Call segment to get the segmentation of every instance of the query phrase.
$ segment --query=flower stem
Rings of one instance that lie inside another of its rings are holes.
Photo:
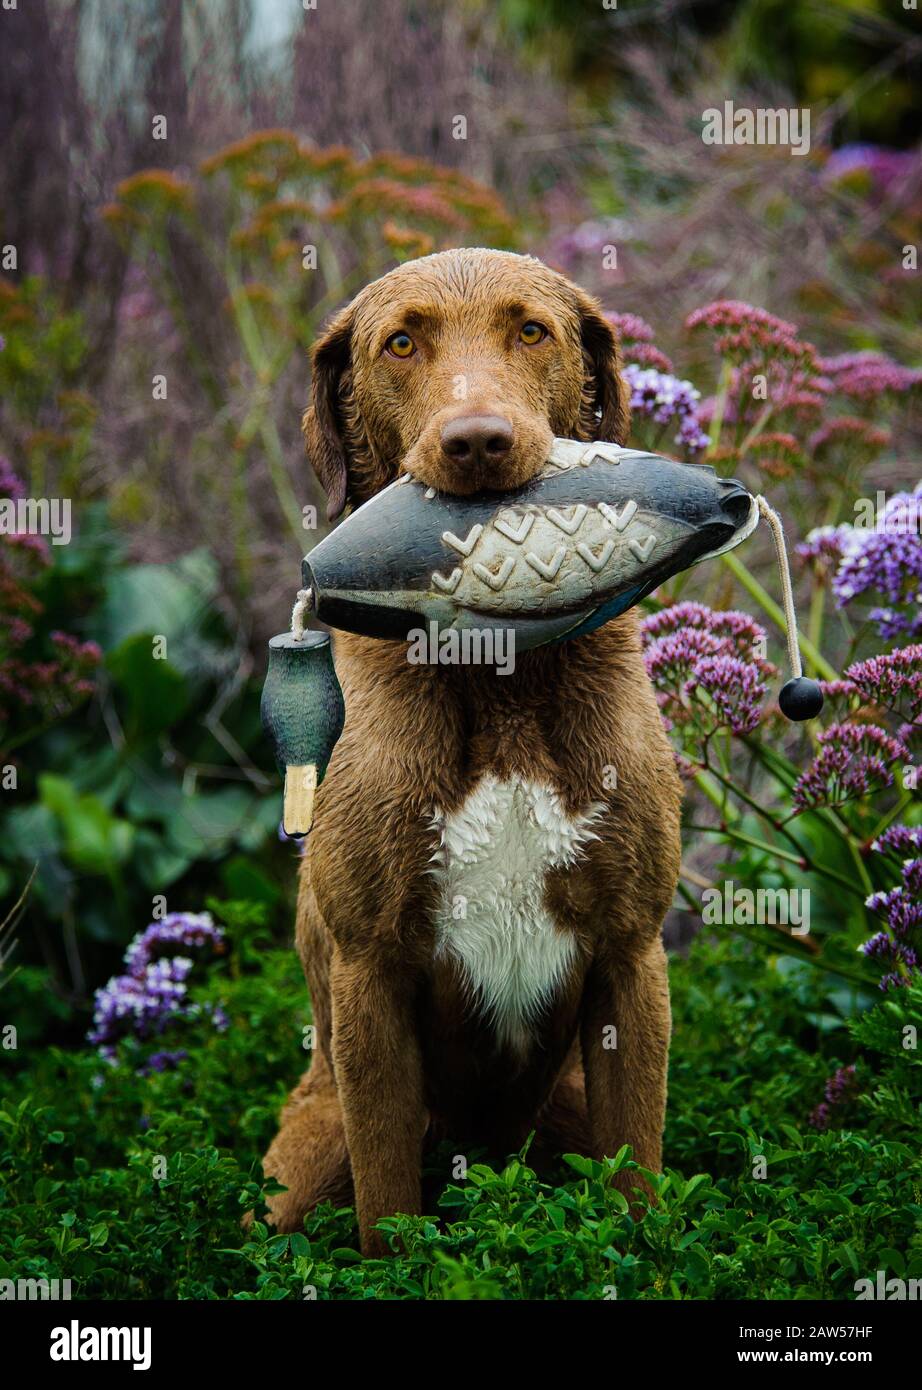
[[[752,797],[740,787],[732,782],[713,766],[709,766],[709,771],[733,793],[743,801],[764,821],[774,830],[785,838],[805,861],[808,871],[814,872],[838,884],[852,894],[863,899],[866,895],[853,881],[829,866],[818,863],[805,853],[794,835],[787,829],[785,824],[772,815]],[[862,877],[866,879],[866,872],[861,864],[860,871]]]
[[[765,852],[776,858],[789,862],[806,871],[810,866],[806,857],[778,847],[725,825],[715,826],[691,825],[686,828],[701,832],[723,835],[740,843]]]
[[[904,792],[895,805],[882,818],[870,836],[868,841],[871,845],[913,802],[915,798],[912,793]]]
[[[722,364],[720,376],[716,394],[714,410],[709,431],[709,437],[708,454],[714,452],[718,446],[732,377],[732,369],[729,363],[725,360]]]
[[[786,632],[787,628],[783,611],[746,567],[733,552],[726,552],[720,557],[747,592],[763,609],[782,632]],[[804,633],[798,632],[798,643],[802,654],[809,661],[820,676],[827,680],[834,680],[838,677],[835,671]]]
[[[873,982],[855,972],[832,965],[825,961],[821,955],[815,955],[795,938],[790,938],[791,944],[783,944],[774,940],[767,940],[760,932],[751,930],[740,924],[731,924],[731,930],[751,940],[756,944],[769,949],[779,949],[785,954],[791,955],[813,967],[835,975],[867,990],[871,990]]]

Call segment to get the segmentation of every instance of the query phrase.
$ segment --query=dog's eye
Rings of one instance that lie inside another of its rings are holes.
[[[519,338],[522,343],[529,346],[537,344],[547,337],[547,331],[541,324],[534,321],[529,321],[524,324],[520,330],[519,334]]]
[[[408,358],[417,350],[413,341],[406,332],[398,332],[390,337],[385,346],[387,351],[399,358]]]

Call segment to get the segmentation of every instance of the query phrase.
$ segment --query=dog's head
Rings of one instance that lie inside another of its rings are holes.
[[[553,436],[624,443],[628,426],[628,398],[621,376],[616,335],[591,296],[532,257],[481,249],[447,251],[404,264],[366,287],[335,317],[313,349],[312,401],[302,420],[308,456],[328,496],[328,517],[335,520],[348,501],[358,506],[403,471],[442,491],[464,495],[483,489],[502,491],[523,485],[544,466]]]

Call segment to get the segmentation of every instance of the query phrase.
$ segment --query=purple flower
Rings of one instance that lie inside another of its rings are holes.
[[[886,602],[870,610],[869,617],[877,625],[880,635],[889,641],[903,634],[910,637],[922,633],[922,538],[920,534],[920,511],[922,507],[922,488],[922,484],[912,493],[899,493],[890,498],[878,515],[875,528],[839,527],[842,558],[832,583],[837,605],[843,607],[869,592],[879,593]]]
[[[795,553],[802,559],[814,562],[817,567],[826,566],[833,562],[838,563],[843,555],[845,546],[853,530],[850,525],[844,524],[840,526],[828,525],[812,529],[803,542],[798,543],[795,548]]]
[[[765,630],[748,614],[735,610],[716,610],[698,602],[686,601],[661,610],[642,620],[641,629],[645,642],[652,642],[665,635],[686,633],[690,630],[707,632],[718,639],[724,652],[745,659],[758,659],[758,652],[764,648],[766,639]],[[762,668],[766,674],[775,674],[774,668],[764,661]]]
[[[631,408],[634,413],[647,417],[660,425],[675,421],[679,427],[675,442],[695,453],[706,447],[709,441],[699,424],[696,404],[700,399],[700,393],[690,382],[660,371],[653,367],[644,367],[629,361],[624,368],[623,375],[631,389]]]
[[[115,1045],[122,1037],[131,1036],[142,1041],[162,1033],[168,1025],[176,1019],[189,1016],[186,980],[194,962],[186,958],[176,957],[170,960],[161,960],[145,967],[142,972],[114,977],[95,995],[94,1026],[88,1036],[89,1041],[98,1045],[103,1056],[114,1061]]]
[[[922,903],[922,858],[917,857],[904,860],[902,868],[902,874],[905,888],[908,893]]]
[[[134,938],[127,949],[124,958],[130,974],[140,976],[151,962],[161,956],[169,954],[177,947],[201,948],[209,943],[216,952],[224,949],[224,932],[222,928],[215,926],[209,913],[197,914],[179,912],[169,914],[161,920],[150,924],[145,930]]]
[[[910,721],[915,722],[922,716],[922,644],[915,644],[853,664],[845,671],[845,677],[853,683],[864,697],[899,714],[905,713]]]
[[[883,729],[871,724],[834,723],[818,735],[819,751],[807,769],[796,782],[792,794],[793,805],[800,811],[823,805],[835,805],[891,784],[893,780],[889,767],[895,760],[908,756],[905,744],[887,734]]]
[[[716,727],[728,727],[736,734],[750,733],[759,721],[765,689],[764,678],[776,670],[761,654],[765,643],[765,631],[747,614],[735,611],[716,611],[698,603],[685,601],[645,618],[641,625],[646,669],[655,687],[662,712],[670,726],[695,725],[699,733],[711,732]]]
[[[910,176],[918,158],[912,151],[900,151],[869,143],[856,143],[845,145],[831,153],[823,169],[822,177],[825,182],[836,182],[856,174],[864,175],[873,182],[877,191],[888,190],[892,184]]]
[[[922,904],[913,900],[910,890],[902,885],[885,891],[880,891],[870,895],[866,900],[866,906],[871,910],[886,916],[890,928],[896,937],[903,938],[912,930],[922,924]]]
[[[722,642],[709,632],[693,628],[686,632],[667,632],[649,645],[645,654],[645,663],[648,675],[658,687],[673,686],[686,679],[700,659],[718,654],[722,649]]]
[[[902,857],[917,851],[922,851],[922,827],[913,827],[898,824],[891,826],[878,837],[872,844],[871,848],[876,852],[880,853],[891,852]]]
[[[163,955],[179,947],[199,949],[209,944],[215,951],[223,949],[224,931],[214,925],[209,914],[174,913],[150,926],[133,940],[124,954],[128,972],[114,977],[96,993],[93,1024],[87,1040],[97,1045],[102,1056],[110,1062],[115,1063],[117,1043],[126,1037],[142,1043],[161,1035],[176,1022],[206,1017],[219,1032],[228,1026],[228,1019],[221,1006],[194,1004],[188,997],[188,978],[195,962],[186,955]],[[153,1070],[163,1070],[162,1066],[153,1065]],[[162,1053],[154,1056],[177,1055]]]
[[[755,666],[730,656],[705,656],[697,661],[685,687],[687,693],[691,695],[700,690],[709,696],[715,707],[719,726],[728,726],[734,734],[741,735],[751,732],[759,723],[761,716],[761,704],[767,690]]]
[[[145,1076],[155,1073],[160,1073],[170,1070],[174,1070],[180,1063],[188,1058],[188,1052],[183,1049],[172,1051],[162,1051],[151,1054],[138,1070],[139,1075]]]
[[[859,948],[865,956],[888,968],[878,983],[883,991],[901,987],[913,979],[920,971],[919,951],[922,939],[922,827],[895,825],[888,828],[871,846],[879,854],[891,853],[903,857],[901,868],[902,883],[892,888],[874,893],[867,898],[866,907],[885,917],[885,926]]]
[[[825,701],[830,702],[842,701],[849,703],[858,696],[858,690],[851,681],[840,679],[827,681],[820,679],[819,684]]]
[[[908,983],[919,970],[919,957],[914,947],[896,936],[891,927],[874,935],[859,948],[862,954],[868,959],[887,967],[887,972],[879,979],[879,988],[886,992],[903,986]]]
[[[810,1124],[820,1131],[828,1128],[833,1117],[832,1113],[835,1109],[843,1107],[855,1098],[856,1086],[856,1076],[854,1064],[838,1069],[827,1081],[824,1088],[824,1101],[820,1103],[810,1115]]]

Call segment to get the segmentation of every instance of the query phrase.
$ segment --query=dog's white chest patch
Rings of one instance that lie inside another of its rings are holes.
[[[440,892],[436,915],[436,956],[455,956],[479,1008],[492,1019],[499,1040],[522,1051],[529,1045],[530,1025],[564,980],[578,948],[572,933],[558,931],[543,902],[547,870],[572,865],[580,858],[588,841],[597,837],[592,827],[607,808],[599,802],[577,817],[568,815],[557,793],[548,786],[516,777],[504,780],[485,775],[458,810],[449,815],[436,811],[432,827],[439,834],[439,846],[433,857]]]

